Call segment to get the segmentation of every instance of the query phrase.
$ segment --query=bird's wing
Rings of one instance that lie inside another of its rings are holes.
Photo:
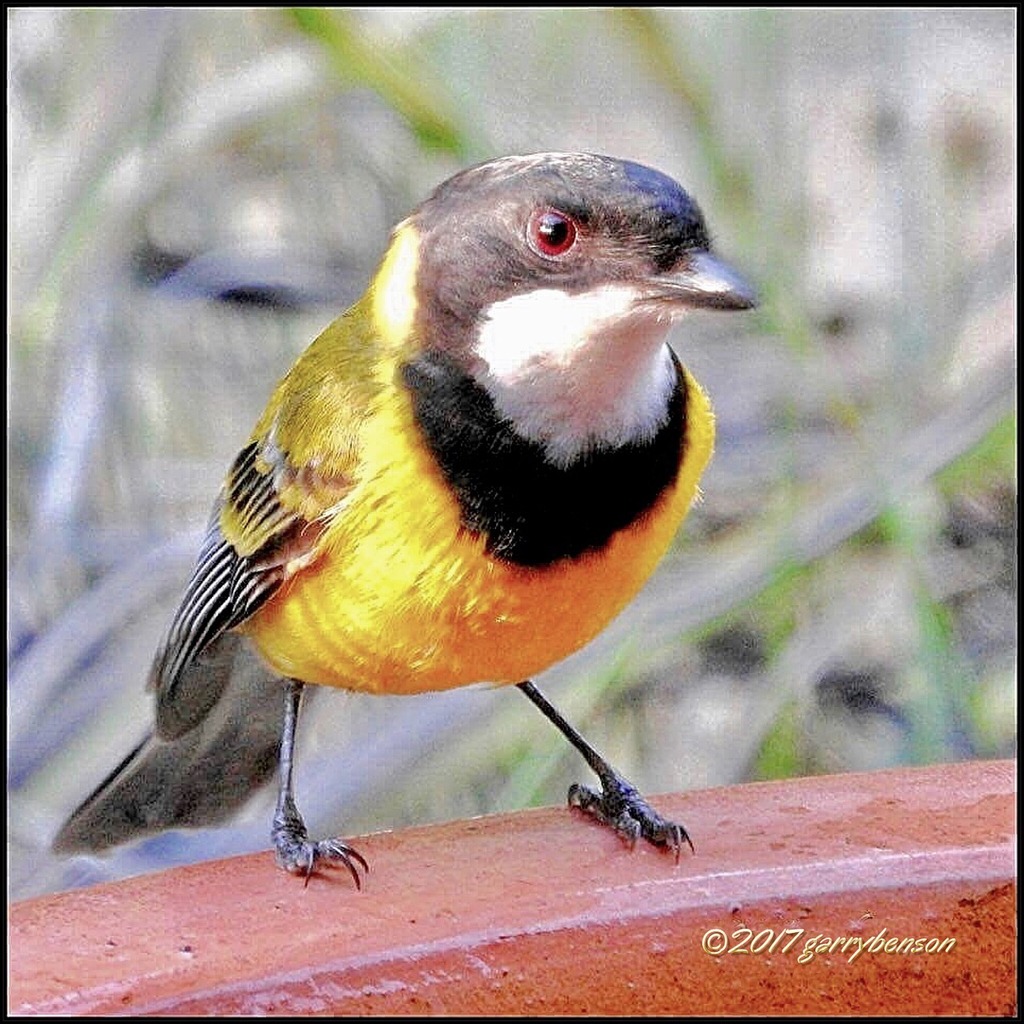
[[[256,432],[233,463],[215,507],[195,569],[151,671],[150,684],[157,696],[157,734],[166,740],[179,737],[202,721],[219,699],[227,683],[223,673],[209,671],[211,663],[218,663],[217,640],[254,614],[288,578],[312,564],[320,552],[320,540],[329,523],[340,513],[357,479],[359,427],[366,401],[328,373],[316,374],[301,387],[295,386],[294,371],[281,384]]]

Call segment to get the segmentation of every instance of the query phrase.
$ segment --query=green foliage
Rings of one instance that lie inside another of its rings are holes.
[[[766,734],[756,757],[751,775],[753,779],[764,780],[791,778],[803,773],[804,763],[800,750],[802,732],[800,707],[798,702],[790,701],[780,711],[770,729]]]
[[[432,69],[414,43],[405,47],[389,46],[368,37],[359,22],[357,12],[340,9],[312,8],[291,8],[289,13],[293,23],[301,32],[321,45],[329,56],[333,68],[347,86],[361,86],[371,89],[407,121],[420,144],[427,150],[438,150],[464,158],[473,150],[467,130],[462,126]]]
[[[1015,479],[1017,456],[1017,418],[1015,413],[1004,416],[987,434],[980,443],[964,453],[941,471],[936,478],[940,487],[948,494],[966,491],[977,491]]]

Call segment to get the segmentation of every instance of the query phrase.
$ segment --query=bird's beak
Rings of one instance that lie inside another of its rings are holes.
[[[651,280],[657,298],[693,308],[728,310],[741,310],[754,308],[757,304],[757,295],[752,286],[734,269],[707,251],[696,251],[690,253],[679,267],[665,274],[660,274]]]

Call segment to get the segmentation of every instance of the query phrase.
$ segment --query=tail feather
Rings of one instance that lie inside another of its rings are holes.
[[[53,849],[59,853],[93,852],[172,827],[191,827],[214,824],[225,820],[270,778],[277,766],[285,706],[285,684],[264,665],[245,637],[228,632],[215,641],[217,657],[206,660],[227,675],[215,684],[224,690],[205,718],[181,735],[167,739],[155,734],[148,736],[72,814],[54,840]]]

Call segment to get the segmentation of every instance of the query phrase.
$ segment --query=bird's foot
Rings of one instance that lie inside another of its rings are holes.
[[[693,843],[683,826],[665,819],[653,809],[627,780],[613,770],[601,775],[602,792],[598,792],[586,786],[575,784],[569,788],[568,799],[570,806],[578,807],[614,829],[632,848],[641,837],[654,845],[671,849],[678,864],[684,841],[693,852]]]
[[[278,810],[274,817],[271,835],[274,844],[277,864],[291,873],[305,876],[305,885],[319,867],[345,867],[351,875],[357,889],[361,888],[360,868],[365,872],[369,871],[368,863],[359,852],[339,838],[316,841],[309,840],[306,826],[293,801],[288,800]]]

